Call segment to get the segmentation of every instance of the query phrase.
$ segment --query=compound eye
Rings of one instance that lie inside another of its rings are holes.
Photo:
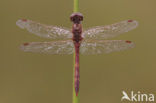
[[[78,18],[78,21],[81,21],[81,18]]]
[[[70,17],[70,20],[73,21],[73,17]]]
[[[80,20],[83,21],[83,16],[82,17],[81,15]]]
[[[78,13],[74,13],[70,16],[70,20],[74,22],[75,20],[75,22],[80,21],[84,20],[83,19],[83,15],[82,14],[77,12]]]

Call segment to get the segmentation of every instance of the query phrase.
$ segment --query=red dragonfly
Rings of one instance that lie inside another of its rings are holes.
[[[83,54],[95,54],[108,53],[116,51],[119,51],[134,47],[134,43],[130,41],[126,40],[104,40],[106,39],[114,37],[119,35],[125,32],[127,32],[137,27],[138,23],[137,21],[133,20],[127,20],[116,23],[111,25],[103,26],[97,26],[86,30],[82,30],[81,20],[82,22],[83,20],[83,15],[80,13],[74,13],[70,16],[70,20],[73,22],[72,29],[72,30],[62,27],[53,26],[49,26],[44,24],[42,24],[29,20],[25,19],[21,19],[16,22],[16,23],[19,27],[23,29],[27,29],[30,32],[41,37],[43,37],[53,39],[63,39],[61,40],[54,41],[48,42],[37,42],[25,43],[21,45],[21,49],[26,52],[36,52],[54,54],[71,54],[75,51],[75,79],[74,84],[76,95],[77,97],[79,90],[79,52]]]

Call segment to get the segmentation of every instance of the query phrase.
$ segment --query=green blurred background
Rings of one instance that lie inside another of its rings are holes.
[[[58,25],[59,26],[71,27],[71,22],[69,21],[69,17],[73,10],[73,0],[1,0],[0,3],[0,103],[72,103],[72,81],[73,55],[52,55],[32,53],[26,53],[19,50],[19,45],[25,42],[40,41],[50,41],[50,39],[41,38],[17,27],[15,23],[19,18],[26,18],[46,24]],[[139,23],[139,28],[112,39],[132,40],[136,43],[136,47],[133,49],[109,54],[95,55],[88,55],[90,56],[82,55],[80,57],[80,73],[81,99],[81,103],[121,103],[122,89],[129,93],[131,90],[138,91],[142,93],[156,93],[156,40],[156,0],[80,0],[80,12],[84,14],[84,19],[83,24],[84,28],[93,26],[110,24],[124,20],[131,19],[136,19]]]

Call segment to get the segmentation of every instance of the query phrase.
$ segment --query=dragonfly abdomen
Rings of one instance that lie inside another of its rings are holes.
[[[76,69],[76,68],[74,69],[77,70],[77,74],[75,71],[76,75],[75,73],[75,81],[74,86],[75,84],[74,88],[75,87],[76,96],[78,96],[79,90],[80,81],[79,80],[80,76],[79,75],[79,67]]]
[[[78,96],[79,90],[80,79],[79,68],[79,51],[80,43],[75,43],[75,68],[74,81],[74,85],[76,96]]]

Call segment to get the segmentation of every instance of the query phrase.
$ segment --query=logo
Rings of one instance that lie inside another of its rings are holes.
[[[126,101],[130,101],[134,102],[132,101],[138,102],[136,101],[141,102],[145,101],[152,102],[154,101],[154,94],[150,93],[152,94],[141,93],[140,91],[137,92],[131,91],[129,95],[124,91],[122,91],[123,97],[122,95],[121,101],[128,100]]]

